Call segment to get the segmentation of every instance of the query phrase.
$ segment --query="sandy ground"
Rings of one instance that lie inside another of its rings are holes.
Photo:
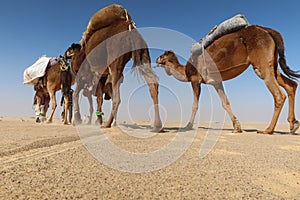
[[[300,199],[300,136],[287,134],[283,132],[289,129],[287,124],[279,124],[274,135],[261,135],[254,133],[258,129],[263,130],[267,124],[242,123],[244,132],[240,134],[233,134],[230,122],[224,126],[213,149],[203,158],[199,158],[199,152],[203,143],[207,138],[206,134],[209,129],[208,123],[201,123],[195,127],[192,143],[187,149],[182,156],[166,166],[154,171],[139,173],[125,172],[104,164],[91,155],[89,150],[83,143],[88,137],[92,141],[97,141],[97,131],[93,135],[88,135],[80,139],[79,135],[80,131],[73,126],[62,125],[60,121],[56,119],[53,124],[35,124],[33,118],[0,118],[0,199]],[[127,152],[142,153],[146,154],[163,148],[169,143],[178,140],[177,133],[178,124],[169,122],[166,126],[165,132],[142,138],[126,134],[117,128],[113,128],[100,134],[106,137],[114,144]],[[133,134],[146,126],[137,126],[130,129]],[[164,162],[162,157],[155,162]],[[177,147],[172,147],[175,152]]]

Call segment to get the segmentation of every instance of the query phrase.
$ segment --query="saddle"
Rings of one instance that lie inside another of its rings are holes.
[[[193,44],[191,49],[191,53],[197,55],[201,55],[204,48],[205,49],[206,48],[211,44],[217,39],[225,35],[239,30],[244,27],[248,26],[249,24],[245,16],[241,14],[238,14],[231,18],[227,20],[226,20],[217,26],[213,27],[209,33],[203,38],[201,38],[199,42]]]

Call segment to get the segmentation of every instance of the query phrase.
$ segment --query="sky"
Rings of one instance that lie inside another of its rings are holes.
[[[0,76],[0,87],[1,93],[0,116],[17,116],[21,117],[34,116],[34,112],[32,109],[33,85],[23,85],[23,71],[32,64],[42,55],[53,57],[63,55],[66,49],[73,43],[79,42],[91,16],[100,9],[110,4],[117,3],[125,7],[131,15],[138,28],[152,27],[167,33],[169,32],[180,34],[187,39],[183,44],[167,35],[153,34],[157,39],[158,43],[167,41],[163,49],[150,49],[151,58],[154,66],[155,59],[165,50],[175,48],[185,54],[180,60],[185,65],[185,56],[189,54],[189,48],[193,44],[187,41],[198,41],[208,33],[214,26],[239,13],[244,14],[250,23],[270,27],[280,32],[284,38],[287,62],[290,67],[295,70],[300,70],[299,49],[300,43],[299,39],[300,31],[300,2],[296,0],[281,1],[277,0],[253,0],[249,1],[241,0],[213,0],[205,1],[201,0],[171,1],[167,0],[163,1],[157,0],[146,1],[128,0],[111,1],[105,0],[74,0],[70,1],[58,0],[6,0],[0,2],[0,36],[1,40],[0,51],[0,68],[2,72]],[[273,111],[273,99],[263,82],[255,74],[250,66],[243,74],[224,83],[225,88],[232,107],[233,111],[241,122],[270,122]],[[167,76],[162,69],[156,67],[154,71],[158,74],[161,85],[159,96],[162,118],[166,120],[182,120],[186,122],[190,116],[193,99],[192,90],[190,84],[177,81],[172,77]],[[127,70],[125,70],[125,78],[121,90],[122,100],[119,111],[120,119],[129,117],[148,120],[152,110],[150,97],[147,87]],[[209,121],[216,116],[230,120],[224,113],[221,104],[212,87],[203,85],[200,100],[197,120]],[[286,122],[287,116],[287,100],[278,122]],[[296,117],[300,117],[300,96],[298,91],[296,98]],[[111,102],[105,102],[104,107],[104,113],[108,114]],[[84,116],[86,110],[85,99],[80,97]],[[56,117],[60,114],[62,107],[58,106]],[[57,100],[60,101],[60,92],[57,92]],[[130,69],[130,62],[126,69]]]

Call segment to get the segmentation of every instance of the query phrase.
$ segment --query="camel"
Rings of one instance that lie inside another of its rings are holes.
[[[80,51],[81,50],[81,46],[82,45],[73,43],[65,52],[63,56],[65,60],[71,60],[71,68],[75,75],[75,79],[76,85],[73,95],[74,109],[74,119],[73,123],[76,124],[80,124],[82,121],[80,113],[79,105],[78,101],[79,99],[79,95],[80,91],[84,91],[83,94],[88,98],[90,115],[89,122],[88,120],[87,124],[91,124],[92,117],[93,113],[93,106],[92,93],[89,88],[86,88],[91,85],[92,85],[92,80],[93,76],[88,67],[85,63],[82,63],[85,58],[85,56],[84,52]],[[86,69],[81,70],[81,76],[77,76],[78,70],[79,72],[80,67],[84,68]],[[76,64],[79,63],[81,64]]]
[[[272,119],[268,127],[263,131],[257,131],[263,134],[273,134],[278,118],[283,106],[286,97],[280,88],[280,86],[284,88],[288,95],[289,108],[288,115],[288,120],[290,127],[290,132],[294,134],[299,127],[299,121],[296,120],[294,112],[295,95],[297,84],[293,79],[300,78],[299,71],[293,71],[287,66],[284,51],[284,46],[283,39],[280,33],[270,28],[254,25],[242,28],[234,33],[227,34],[217,39],[205,49],[204,53],[200,55],[192,55],[185,66],[180,64],[174,52],[170,51],[166,51],[161,56],[157,58],[156,63],[163,66],[168,75],[172,75],[180,81],[191,82],[194,95],[194,101],[192,109],[192,113],[189,121],[185,128],[192,129],[196,112],[197,112],[202,83],[213,85],[221,100],[224,108],[230,116],[234,128],[233,132],[242,132],[240,124],[236,117],[233,113],[228,99],[224,91],[222,81],[233,79],[245,71],[251,64],[256,74],[262,79],[273,96],[274,100],[274,111]],[[278,56],[280,66],[285,76],[280,71],[278,67]],[[202,72],[203,67],[207,69],[207,74]],[[209,76],[211,80],[207,82]]]
[[[159,113],[158,102],[158,83],[157,78],[151,68],[149,51],[146,43],[135,27],[127,11],[117,13],[125,13],[126,17],[117,18],[116,20],[102,26],[92,26],[94,22],[90,22],[85,33],[83,35],[85,36],[81,42],[82,46],[80,50],[77,54],[74,54],[71,62],[73,67],[79,69],[76,78],[77,85],[81,79],[87,81],[90,87],[94,83],[98,83],[101,77],[105,77],[109,73],[112,95],[112,107],[110,115],[106,123],[101,127],[106,128],[110,127],[117,114],[118,109],[121,100],[120,95],[120,85],[123,80],[123,71],[127,62],[132,58],[134,63],[134,69],[137,69],[145,79],[148,85],[153,102],[155,111],[155,119],[153,127],[153,131],[161,131],[162,125]],[[78,99],[78,91],[76,87],[74,94],[74,100],[75,112],[79,110]],[[73,119],[78,120],[79,115],[75,114]],[[89,29],[89,27],[98,27],[93,29]],[[97,19],[96,17],[92,17],[92,19]],[[94,76],[94,78],[90,78],[90,76]],[[102,20],[100,24],[103,24]]]
[[[58,90],[62,89],[65,104],[64,105],[64,110],[66,111],[69,105],[68,94],[69,90],[70,92],[70,87],[73,83],[74,82],[70,71],[68,66],[66,64],[61,58],[60,62],[48,68],[44,77],[41,78],[45,80],[44,86],[40,87],[39,85],[35,85],[34,90],[35,88],[37,95],[37,99],[36,112],[39,116],[41,112],[40,108],[41,102],[41,98],[43,94],[49,95],[49,99],[52,103],[52,107],[50,115],[47,120],[47,124],[52,122],[54,113],[57,106],[56,97],[55,95]],[[49,102],[48,100],[45,104],[44,113],[46,114],[47,111],[49,107]],[[68,124],[67,119],[67,112],[64,112],[64,124]]]
[[[93,106],[93,101],[92,97],[93,95],[97,97],[97,107],[96,114],[97,118],[96,123],[102,125],[103,121],[103,114],[102,109],[103,99],[103,95],[105,95],[104,100],[110,100],[112,94],[111,85],[108,81],[108,70],[103,74],[98,84],[95,93],[92,92],[92,88],[87,86],[94,84],[91,82],[92,78],[92,73],[89,68],[85,68],[76,79],[77,85],[74,93],[76,98],[75,102],[75,117],[74,124],[80,124],[82,121],[78,101],[78,95],[82,90],[83,95],[88,98],[90,115],[89,119],[87,124],[91,124],[93,112],[94,111]],[[85,55],[82,56],[81,51],[81,45],[73,43],[66,51],[64,55],[65,60],[70,58],[72,69],[76,75],[81,67],[81,63],[84,58],[85,60]],[[82,65],[83,67],[88,66],[86,65]]]

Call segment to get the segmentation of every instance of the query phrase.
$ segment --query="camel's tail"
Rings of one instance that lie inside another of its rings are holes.
[[[295,71],[293,70],[287,65],[285,56],[284,51],[284,42],[282,37],[280,33],[270,28],[258,26],[261,28],[262,28],[268,32],[272,37],[276,44],[278,50],[279,58],[279,62],[280,66],[284,73],[284,74],[288,76],[289,78],[294,79],[300,78],[300,71]]]
[[[136,71],[138,77],[141,75],[149,81],[153,82],[154,83],[158,83],[158,78],[151,66],[151,61],[149,52],[148,47],[146,43],[142,37],[136,29],[134,29],[130,31],[132,50],[133,48],[132,55],[133,63],[132,71]]]

